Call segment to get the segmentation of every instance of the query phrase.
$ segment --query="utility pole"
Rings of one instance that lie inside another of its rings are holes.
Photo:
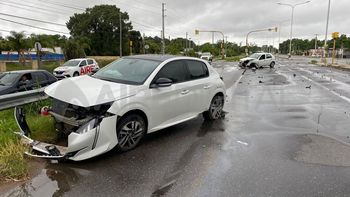
[[[212,32],[212,45],[214,45],[214,33],[216,32]]]
[[[165,33],[164,31],[165,29],[164,21],[165,15],[165,3],[162,3],[162,53],[164,56],[165,52],[165,35],[164,37]]]
[[[328,52],[327,41],[328,37],[327,39],[328,33],[329,20],[330,12],[330,8],[331,0],[329,0],[328,5],[327,15],[326,26],[325,38],[324,45],[324,56],[325,66],[327,66],[327,58]]]
[[[315,34],[315,54],[316,52],[317,48],[317,44],[318,36],[317,38],[318,34]]]
[[[145,33],[143,33],[142,41],[143,45],[143,54],[146,54],[145,47]]]
[[[120,29],[119,36],[119,43],[120,41],[119,46],[120,44],[119,49],[120,47],[119,52],[120,59],[122,56],[122,20],[121,11],[119,11],[119,31]]]
[[[186,32],[186,36],[185,45],[185,51],[184,51],[186,56],[187,56],[188,42],[188,32]]]

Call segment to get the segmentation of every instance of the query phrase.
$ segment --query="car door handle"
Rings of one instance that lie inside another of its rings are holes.
[[[191,91],[189,90],[184,90],[180,93],[183,95],[185,95],[189,93]]]
[[[209,85],[207,85],[203,87],[205,88],[203,89],[208,89],[212,86]]]

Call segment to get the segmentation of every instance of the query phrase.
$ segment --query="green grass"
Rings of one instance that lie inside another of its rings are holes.
[[[7,71],[24,70],[31,70],[32,68],[32,66],[31,62],[26,62],[24,66],[22,63],[14,62],[7,62],[6,65],[6,69]],[[43,61],[42,63],[41,61],[41,65],[40,69],[46,70],[52,73],[55,68],[61,65],[59,61]]]
[[[24,157],[24,151],[28,148],[20,143],[19,137],[12,132],[19,132],[17,124],[14,117],[14,109],[8,109],[0,112],[0,179],[19,179],[24,177],[27,175],[28,167],[28,161]],[[35,103],[29,104],[24,107],[26,114],[26,118],[28,125],[31,130],[31,134],[30,137],[37,140],[52,143],[56,141],[58,136],[54,128],[54,121],[52,117],[48,116],[41,116],[37,111],[43,106],[50,105],[50,100],[46,100]]]
[[[237,62],[242,58],[245,56],[233,56],[231,57],[227,57],[226,56],[225,61],[233,62]]]
[[[311,60],[311,62],[309,63],[313,64],[317,64],[319,62],[316,60]]]

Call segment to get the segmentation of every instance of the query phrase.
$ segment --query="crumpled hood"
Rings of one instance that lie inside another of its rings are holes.
[[[98,79],[85,75],[84,76],[69,78],[62,80],[50,85],[45,89],[45,93],[49,96],[56,99],[75,105],[83,107],[88,107],[102,104],[110,102],[135,95],[142,86],[129,85],[106,81]]]
[[[240,59],[240,62],[243,62],[249,60],[250,61],[255,59],[256,58],[247,57],[245,58]]]

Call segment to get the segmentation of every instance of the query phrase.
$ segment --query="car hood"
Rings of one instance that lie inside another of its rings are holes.
[[[248,59],[248,61],[255,60],[255,58],[248,57],[240,59],[241,62],[247,61]]]
[[[54,69],[56,71],[62,71],[71,69],[73,67],[61,66]]]
[[[125,98],[136,95],[141,86],[129,85],[106,81],[84,75],[79,77],[69,78],[59,81],[49,86],[45,89],[45,93],[49,96],[56,99],[75,105],[83,107],[88,107],[102,104]]]

